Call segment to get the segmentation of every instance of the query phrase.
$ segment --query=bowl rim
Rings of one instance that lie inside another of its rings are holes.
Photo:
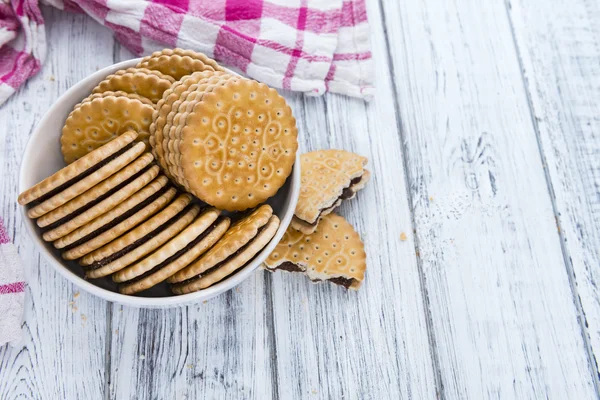
[[[116,303],[143,308],[164,308],[181,306],[209,299],[231,289],[249,277],[260,265],[272,251],[283,236],[292,219],[299,195],[300,189],[300,168],[299,153],[297,152],[295,161],[290,178],[291,200],[280,221],[280,225],[275,235],[268,244],[255,256],[253,261],[233,275],[214,285],[199,291],[183,295],[175,295],[167,297],[144,297],[132,295],[125,295],[102,288],[78,276],[62,263],[58,261],[58,257],[50,251],[37,233],[34,221],[27,217],[25,206],[19,205],[26,229],[36,248],[44,257],[49,264],[64,277],[81,289],[105,300]],[[48,109],[35,127],[29,138],[21,160],[19,176],[19,194],[26,189],[25,184],[26,160],[30,159],[35,151],[33,144],[35,138],[41,135],[44,127],[53,116],[53,110],[62,103],[69,101],[84,87],[91,81],[99,81],[108,75],[118,70],[133,67],[143,58],[135,58],[107,66],[82,79],[65,91]],[[234,74],[238,73],[225,68],[227,72]]]

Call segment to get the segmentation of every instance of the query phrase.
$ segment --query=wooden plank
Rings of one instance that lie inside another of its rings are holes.
[[[556,211],[567,262],[572,269],[574,283],[577,288],[583,311],[582,318],[585,322],[596,365],[600,354],[600,295],[597,283],[600,279],[600,166],[600,90],[600,31],[597,26],[600,19],[600,3],[580,0],[571,2],[551,1],[516,1],[508,7],[530,99],[530,106],[535,117],[535,125],[545,160],[548,175],[552,182]]]
[[[273,274],[273,306],[277,350],[279,399],[327,398],[334,399],[363,399],[436,398],[435,377],[428,338],[424,304],[416,259],[409,206],[406,201],[406,189],[400,139],[397,128],[390,74],[386,59],[384,34],[379,21],[379,10],[375,2],[371,2],[369,11],[372,23],[377,94],[372,104],[342,96],[328,95],[324,98],[290,96],[292,107],[298,120],[303,151],[327,148],[339,148],[353,151],[368,157],[372,180],[356,199],[344,204],[339,211],[360,233],[365,243],[368,259],[366,280],[359,292],[349,292],[330,284],[314,285],[302,275],[280,272]],[[408,236],[406,242],[399,239],[403,232]]]
[[[116,305],[112,307],[109,368],[110,398],[119,399],[131,398],[146,399],[189,398],[226,399],[254,398],[266,399],[274,397],[274,366],[272,313],[265,305],[269,297],[270,285],[266,284],[263,272],[259,271],[236,288],[205,303],[187,307],[161,310],[143,310]],[[115,48],[115,62],[134,57],[129,52],[117,44]]]
[[[385,0],[383,4],[402,126],[419,251],[429,300],[437,354],[445,398],[593,398],[597,396],[565,264],[550,197],[506,11],[503,2],[456,1],[441,2],[432,0],[404,2]]]
[[[47,24],[48,57],[41,72],[31,80],[0,109],[0,118],[3,126],[0,130],[0,208],[10,233],[18,247],[23,262],[28,269],[28,282],[23,341],[18,347],[0,347],[0,399],[29,398],[67,399],[84,398],[97,398],[104,390],[105,380],[106,302],[78,290],[44,261],[29,239],[16,203],[20,162],[29,134],[55,99],[74,83],[95,71],[96,67],[112,62],[112,34],[83,15],[75,15],[48,8],[44,13]]]

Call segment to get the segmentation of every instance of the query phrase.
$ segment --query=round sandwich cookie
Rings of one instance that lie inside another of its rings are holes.
[[[205,55],[198,52],[176,48],[177,49],[166,49],[155,52],[151,55],[143,58],[136,67],[157,70],[172,77],[177,80],[194,72],[204,71],[208,70],[213,71],[223,70],[216,62]]]
[[[37,218],[42,217],[84,193],[108,179],[136,160],[145,151],[145,146],[142,142],[136,144],[127,146],[120,151],[107,158],[106,163],[102,162],[95,165],[99,168],[91,168],[87,170],[88,175],[84,174],[80,175],[81,179],[74,179],[67,182],[43,197],[38,199],[37,204],[27,211],[27,215],[31,218]]]
[[[179,162],[183,176],[193,194],[203,201],[220,209],[231,211],[238,211],[257,206],[276,193],[292,171],[298,145],[296,121],[284,98],[274,89],[252,80],[243,79],[230,81],[203,95],[201,101],[197,102],[185,121],[179,144],[174,147],[180,154]]]
[[[113,74],[108,76],[93,89],[92,93],[101,93],[109,91],[122,91],[128,93],[133,93],[146,98],[155,103],[161,99],[164,91],[170,88],[174,81],[173,77],[163,78],[155,74],[143,72],[143,70],[138,70],[134,72],[124,72]]]
[[[272,215],[266,224],[259,230],[254,238],[244,246],[236,251],[233,255],[219,263],[195,278],[183,282],[172,286],[173,292],[177,294],[186,294],[207,288],[221,281],[243,267],[257,255],[261,250],[265,248],[270,241],[274,236],[278,228],[280,223],[279,219],[276,215]]]
[[[82,157],[125,131],[132,130],[138,132],[137,140],[147,143],[154,107],[139,100],[123,96],[109,96],[96,98],[83,104],[71,112],[66,121],[62,131],[61,140],[61,149],[65,162],[68,164]]]
[[[162,168],[166,172],[166,165],[164,162],[164,153],[162,148],[163,136],[163,131],[168,120],[168,116],[171,111],[173,104],[179,100],[183,92],[187,91],[189,87],[204,79],[222,76],[225,72],[204,71],[202,72],[196,72],[174,83],[171,88],[165,91],[162,98],[156,105],[153,115],[153,122],[150,127],[150,143],[157,159]]]
[[[89,251],[95,250],[87,242],[100,243],[105,240],[106,243],[151,216],[150,211],[156,212],[160,209],[147,207],[159,199],[173,198],[175,194],[175,189],[169,186],[168,179],[162,174],[139,191],[107,212],[101,215],[74,231],[53,242],[54,247],[65,251],[76,247],[85,248]],[[72,255],[79,254],[80,251],[68,253],[72,256],[63,253],[63,259],[77,259],[85,254],[74,257]],[[167,205],[164,200],[158,204]],[[102,246],[98,244],[96,248]],[[109,232],[110,236],[106,237]]]
[[[316,230],[311,234],[305,234],[292,228],[288,228],[281,241],[263,264],[265,268],[271,271],[280,270],[295,272],[304,272],[313,282],[328,281],[357,291],[363,281],[366,268],[366,256],[363,243],[354,228],[341,216],[333,214],[323,216]]]
[[[95,93],[91,94],[85,98],[79,103],[74,106],[73,111],[81,106],[81,105],[97,98],[110,97],[126,97],[131,99],[138,100],[145,104],[153,106],[154,103],[149,99],[134,93],[128,93],[124,91],[106,91],[101,93]]]
[[[158,166],[154,165],[144,169],[123,183],[99,198],[92,201],[61,219],[45,227],[46,229],[42,235],[43,239],[47,241],[54,241],[72,232],[97,217],[110,210],[145,186],[157,176],[159,172]]]
[[[317,227],[320,218],[330,213],[345,200],[353,198],[358,190],[363,189],[370,177],[370,172],[363,167],[369,162],[366,158],[347,151],[331,149],[315,151],[301,155],[301,185],[299,198],[291,224],[293,228],[307,234],[314,232]]]
[[[63,258],[69,260],[76,260],[111,242],[146,220],[164,208],[174,197],[177,193],[176,189],[171,187],[150,203],[126,219],[120,222],[116,225],[101,233],[96,236],[91,235],[91,239],[84,241],[87,237],[75,243],[67,248],[62,254]]]
[[[262,227],[266,225],[273,214],[272,208],[268,205],[262,205],[244,217],[235,222],[218,242],[200,258],[168,279],[169,283],[179,283],[196,277],[217,266],[226,260],[252,241],[258,234]]]
[[[99,278],[120,270],[143,258],[172,238],[192,222],[199,212],[199,206],[191,204],[191,196],[184,194],[178,197],[168,206],[148,220],[104,246],[92,252],[80,259],[79,263],[87,268],[86,277],[91,278]]]
[[[170,173],[178,183],[189,191],[186,180],[183,178],[181,169],[179,165],[180,154],[178,150],[178,146],[181,129],[185,127],[187,117],[197,102],[201,100],[203,95],[212,91],[216,88],[230,81],[244,79],[231,75],[225,74],[221,76],[202,80],[197,84],[192,85],[187,92],[183,92],[181,96],[182,101],[178,106],[176,101],[167,119],[168,120],[163,131],[163,151],[165,155],[165,162]]]
[[[47,227],[68,216],[72,216],[76,212],[89,205],[94,201],[99,201],[103,198],[105,198],[124,185],[137,174],[150,165],[153,160],[153,156],[149,153],[145,153],[124,168],[103,181],[94,186],[85,192],[40,217],[36,222],[39,227],[43,228]]]
[[[26,205],[34,201],[41,202],[51,197],[61,191],[67,186],[73,186],[77,183],[100,169],[113,159],[137,138],[138,134],[133,131],[129,131],[93,151],[71,164],[63,168],[57,172],[21,193],[18,198],[18,203],[22,205]],[[71,198],[81,193],[110,175],[109,171],[105,170],[103,175],[102,173],[95,175],[93,179],[88,181],[89,186],[83,185],[78,188],[79,192],[73,193]]]
[[[116,282],[125,283],[119,287],[119,291],[124,294],[133,294],[150,288],[162,282],[175,273],[183,268],[213,245],[226,231],[229,225],[229,219],[225,217],[218,218],[220,212],[215,209],[209,209],[198,216],[192,223],[176,236],[156,251],[141,261],[114,274],[112,278]]]

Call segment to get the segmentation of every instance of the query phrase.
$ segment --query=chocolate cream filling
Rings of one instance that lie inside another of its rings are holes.
[[[183,248],[151,269],[140,275],[123,283],[127,284],[134,283],[139,281],[153,274],[177,259],[190,250],[213,231],[217,226],[225,217],[219,217],[216,221],[203,232],[199,235],[191,242]]]
[[[153,167],[154,163],[150,163],[149,165],[126,180],[112,189],[104,193],[100,196],[67,215],[55,222],[43,228],[42,231],[46,232],[56,228],[74,218],[80,215],[115,193],[132,182],[138,178],[143,174]]]
[[[175,285],[183,285],[191,282],[203,276],[215,271],[231,260],[244,251],[248,248],[265,228],[266,228],[267,224],[266,224],[259,228],[254,238],[241,247],[228,257],[224,260],[218,263],[212,267],[193,277],[181,282]],[[236,271],[242,268],[253,260],[251,259],[246,263],[236,268]],[[232,274],[235,272],[233,270]],[[257,253],[261,250],[261,248]]]
[[[129,252],[142,245],[156,236],[173,224],[189,211],[190,208],[195,205],[190,204],[172,218],[154,230],[148,233],[122,249],[86,267],[87,270],[93,270],[102,267],[123,256]]]
[[[291,262],[285,261],[273,269],[276,270],[283,270],[291,272],[303,272],[303,270],[297,265]],[[350,287],[355,280],[353,278],[335,277],[325,280],[335,284],[343,286],[347,289]],[[317,279],[311,281],[320,282],[323,280]]]
[[[138,204],[99,228],[73,243],[59,250],[63,251],[67,251],[80,245],[105,232],[111,229],[127,219],[153,202],[169,190],[172,186],[168,184],[161,189]]]
[[[355,178],[351,180],[349,185],[343,189],[342,194],[332,203],[335,204],[339,200],[345,200],[352,197],[354,193],[351,188],[362,180],[363,175]],[[321,209],[314,222],[310,222],[303,220],[301,221],[311,226],[317,225],[322,214],[326,210],[330,209],[332,207],[326,207]]]
[[[47,200],[90,175],[104,166],[124,153],[138,143],[136,142],[132,142],[120,150],[103,160],[90,167],[73,178],[35,200],[28,205],[32,207],[37,205]]]

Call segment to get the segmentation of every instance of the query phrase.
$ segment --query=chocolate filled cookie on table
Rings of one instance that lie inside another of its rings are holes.
[[[353,198],[359,190],[365,186],[370,177],[370,172],[364,168],[368,160],[364,157],[347,151],[331,149],[315,151],[301,155],[301,184],[300,193],[294,216],[291,223],[293,228],[307,234],[314,232],[321,218],[330,213],[344,201]]]
[[[363,282],[366,268],[366,255],[363,244],[358,234],[350,224],[342,217],[333,213],[323,216],[318,226],[312,234],[305,234],[290,227],[286,231],[282,239],[264,263],[263,266],[270,271],[283,270],[291,272],[301,272],[314,282],[327,281],[343,286],[349,289],[358,290]]]

